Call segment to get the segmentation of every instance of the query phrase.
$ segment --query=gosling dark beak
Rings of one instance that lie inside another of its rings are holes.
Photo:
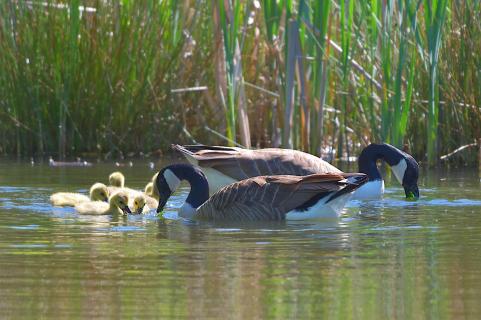
[[[159,201],[158,207],[157,209],[157,213],[163,212],[162,211],[164,208],[167,202],[167,198],[163,199],[164,198],[160,198]]]
[[[127,206],[124,207],[120,209],[122,210],[124,214],[132,214],[132,213],[129,207]]]
[[[105,196],[103,200],[104,202],[108,202],[109,200],[107,196]]]
[[[137,214],[142,214],[143,210],[144,207],[142,207],[144,206],[140,207],[134,212]]]
[[[417,200],[419,197],[419,190],[417,185],[415,184],[413,185],[405,185],[403,186],[405,191],[406,198],[410,200]]]

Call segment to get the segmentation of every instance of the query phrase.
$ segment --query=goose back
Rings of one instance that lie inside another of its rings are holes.
[[[359,184],[350,183],[342,174],[315,174],[306,176],[279,175],[275,176],[260,176],[240,181],[225,187],[218,191],[197,209],[196,219],[215,220],[247,221],[264,220],[284,220],[289,212],[293,210],[303,211],[314,205],[321,199],[325,197],[332,197],[326,201],[333,200],[335,196],[350,192],[366,181],[368,177],[363,174],[358,175],[366,178],[363,181],[359,180]],[[347,190],[340,193],[343,189]]]
[[[200,167],[205,171],[206,168],[211,168],[236,181],[247,179],[251,177],[275,175],[291,175],[302,176],[319,173],[332,173],[339,174],[343,172],[327,162],[315,156],[301,151],[286,149],[273,148],[253,150],[231,147],[226,147],[195,145],[179,146],[181,145],[172,145],[173,149],[180,151],[192,164]]]

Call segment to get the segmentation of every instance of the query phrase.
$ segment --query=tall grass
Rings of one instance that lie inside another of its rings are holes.
[[[0,152],[19,155],[44,154],[72,155],[81,154],[125,155],[168,148],[170,142],[237,143],[259,147],[280,145],[305,150],[317,154],[336,151],[339,156],[355,154],[367,143],[385,141],[401,147],[407,143],[417,158],[435,163],[439,156],[481,136],[481,58],[476,53],[481,46],[481,21],[475,18],[480,12],[480,1],[462,1],[372,0],[359,2],[348,0],[316,1],[310,0],[222,1],[129,1],[115,2],[71,0],[62,2],[32,3],[9,0],[0,2],[0,136]],[[206,90],[191,90],[187,88],[205,86]]]
[[[437,70],[438,68],[439,54],[441,43],[441,38],[443,26],[445,19],[448,2],[448,0],[426,0],[423,2],[424,6],[424,22],[427,41],[429,72],[429,110],[428,117],[427,140],[427,155],[429,164],[434,164],[437,160],[436,153],[437,135],[439,112],[439,93],[437,84],[438,78]]]

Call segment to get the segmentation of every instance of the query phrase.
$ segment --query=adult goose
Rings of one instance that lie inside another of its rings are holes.
[[[302,176],[312,174],[324,174],[328,173],[341,174],[342,171],[325,161],[315,156],[301,151],[275,148],[252,150],[233,147],[194,145],[183,146],[174,144],[173,149],[181,152],[191,164],[199,166],[205,174],[209,182],[211,194],[226,185],[252,177],[266,175],[297,175]],[[361,153],[358,159],[359,172],[367,174],[370,181],[354,192],[352,199],[379,199],[384,191],[384,182],[376,164],[378,160],[383,160],[390,165],[398,181],[402,184],[407,198],[419,198],[419,192],[417,183],[419,171],[419,166],[413,157],[389,144],[369,144]]]
[[[367,176],[361,173],[345,174],[316,174],[304,176],[282,175],[272,176],[258,176],[230,184],[220,189],[209,198],[209,186],[208,181],[202,170],[189,164],[175,164],[163,168],[159,173],[155,183],[160,196],[157,212],[161,212],[170,196],[179,186],[181,181],[186,180],[190,185],[190,192],[185,202],[179,211],[179,216],[190,219],[205,220],[251,221],[268,220],[300,220],[316,218],[330,218],[339,216],[341,210],[349,199],[352,191],[358,188],[367,181]]]

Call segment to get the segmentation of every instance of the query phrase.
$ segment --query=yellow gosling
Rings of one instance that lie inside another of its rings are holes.
[[[100,183],[95,183],[90,189],[89,194],[90,198],[85,195],[79,193],[61,192],[55,193],[50,196],[50,202],[55,206],[74,206],[78,204],[83,202],[94,201],[108,201],[108,192],[107,188],[104,184]]]
[[[158,172],[155,174],[154,174],[151,180],[151,182],[153,186],[152,194],[150,196],[154,198],[158,201],[160,196],[155,182],[156,182],[158,174]]]
[[[105,215],[103,214],[126,214],[131,213],[128,203],[129,198],[127,193],[123,191],[119,191],[111,196],[108,203],[100,201],[92,201],[80,203],[75,206],[76,211],[80,214]]]
[[[153,195],[153,184],[154,183],[150,182],[145,186],[144,192],[146,195],[151,196]]]
[[[109,182],[110,186],[123,188],[125,184],[125,178],[123,174],[121,172],[117,171],[115,172],[114,172],[109,175]]]
[[[154,210],[157,208],[158,204],[157,202],[153,203],[152,204],[151,200],[149,204],[148,198],[150,198],[141,193],[140,193],[134,197],[133,206],[133,213],[138,214],[147,213],[152,210]],[[154,205],[157,204],[157,206]]]

